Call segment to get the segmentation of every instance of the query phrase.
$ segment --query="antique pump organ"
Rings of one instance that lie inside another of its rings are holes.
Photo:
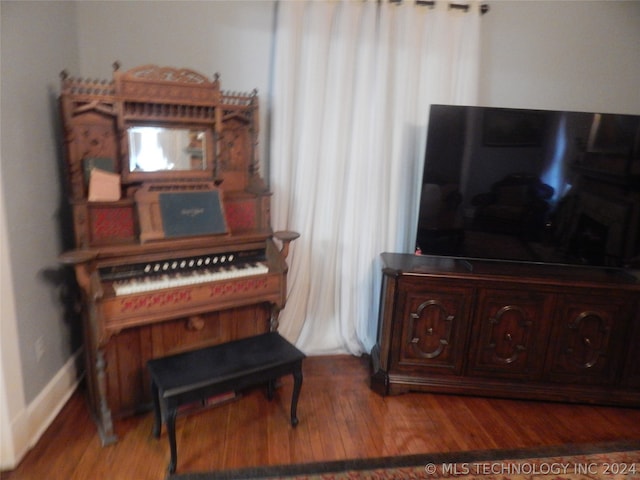
[[[61,254],[62,262],[73,266],[83,299],[84,335],[89,402],[104,444],[117,440],[112,421],[144,409],[151,402],[145,365],[151,358],[250,336],[276,329],[278,313],[285,305],[287,265],[285,261],[290,241],[298,237],[295,232],[271,232],[269,212],[270,194],[259,174],[257,147],[259,106],[256,91],[249,94],[221,91],[218,75],[211,81],[195,71],[147,65],[122,72],[116,63],[112,81],[97,81],[71,78],[63,72],[60,101],[66,150],[67,189],[73,217],[75,249]]]

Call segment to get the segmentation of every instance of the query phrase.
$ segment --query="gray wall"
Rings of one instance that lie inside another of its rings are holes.
[[[148,63],[192,68],[208,75],[221,72],[223,89],[247,91],[257,87],[261,96],[263,118],[269,110],[268,94],[274,1],[162,2],[1,2],[2,104],[1,172],[4,198],[0,198],[0,207],[6,209],[6,228],[11,267],[11,288],[2,288],[1,297],[14,293],[15,319],[2,318],[0,322],[16,321],[19,338],[2,338],[2,344],[18,342],[21,365],[3,363],[3,369],[21,370],[27,404],[42,390],[71,355],[74,345],[72,330],[58,301],[59,289],[44,276],[48,269],[55,269],[63,241],[58,216],[62,199],[59,184],[59,130],[53,100],[58,90],[57,74],[65,67],[75,77],[110,78],[112,61],[120,60],[124,69]],[[640,114],[640,4],[636,2],[593,1],[555,2],[537,1],[491,1],[491,10],[483,19],[480,103],[488,105],[610,111]],[[37,360],[35,344],[43,342],[43,357]]]
[[[2,162],[1,171],[6,217],[17,330],[21,366],[5,364],[5,368],[21,368],[26,404],[30,403],[56,374],[79,345],[77,326],[69,318],[60,300],[58,255],[68,244],[69,230],[61,231],[61,223],[65,214],[60,186],[61,134],[56,102],[59,91],[59,74],[64,68],[73,76],[108,79],[112,77],[112,62],[119,60],[124,70],[146,63],[192,68],[211,77],[220,71],[223,89],[242,91],[260,90],[264,118],[266,113],[271,37],[274,3],[269,1],[225,2],[178,1],[174,2],[68,2],[54,1],[32,2],[3,0],[0,9],[2,16]],[[10,294],[10,288],[3,288],[0,295]]]
[[[491,11],[482,19],[483,29],[481,52],[480,105],[496,106],[640,114],[640,1],[557,1],[532,0],[526,1],[489,1]]]
[[[80,51],[80,72],[84,78],[112,78],[112,63],[118,59],[123,70],[150,63],[165,66],[191,68],[211,78],[216,73],[220,73],[221,89],[248,93],[257,88],[261,103],[260,158],[264,163],[267,149],[266,120],[269,108],[269,82],[275,0],[244,0],[240,1],[172,1],[154,2],[153,7],[143,1],[95,1],[78,3],[78,40]]]
[[[68,359],[74,347],[70,328],[58,297],[61,292],[57,282],[58,268],[57,256],[63,248],[59,207],[62,201],[59,172],[59,149],[60,135],[56,101],[60,72],[64,66],[78,67],[78,47],[76,32],[75,9],[74,2],[24,2],[2,1],[1,8],[1,154],[0,175],[3,186],[4,199],[0,199],[0,207],[5,209],[8,236],[5,240],[9,251],[18,339],[9,339],[2,335],[2,344],[18,341],[24,392],[27,404],[37,395]],[[15,364],[5,364],[4,368],[17,368]],[[1,326],[11,320],[3,316]],[[10,290],[3,285],[1,295]],[[41,352],[36,354],[36,344]]]

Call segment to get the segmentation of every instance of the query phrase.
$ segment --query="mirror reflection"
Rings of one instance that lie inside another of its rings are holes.
[[[205,130],[200,130],[146,126],[136,126],[128,128],[129,152],[129,172],[186,171],[201,171],[206,169],[206,161]]]

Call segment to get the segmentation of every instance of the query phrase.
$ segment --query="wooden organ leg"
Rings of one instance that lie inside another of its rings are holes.
[[[84,299],[83,303],[88,307],[83,314],[85,342],[85,350],[89,388],[91,395],[92,413],[96,422],[99,435],[103,446],[115,443],[117,439],[114,430],[111,412],[108,405],[107,396],[107,377],[106,370],[107,366],[103,349],[99,348],[98,331],[98,314],[96,310],[95,299],[101,297],[103,293],[97,274],[92,272],[86,263],[75,266],[76,277],[81,288]]]
[[[105,372],[106,362],[104,356],[104,350],[98,349],[96,353],[96,368],[98,388],[99,402],[98,416],[97,420],[99,433],[103,447],[104,446],[117,442],[117,437],[114,432],[111,412],[108,406],[107,399],[106,370]]]

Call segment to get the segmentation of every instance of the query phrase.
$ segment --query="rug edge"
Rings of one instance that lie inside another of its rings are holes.
[[[484,461],[494,461],[508,459],[537,458],[588,455],[606,453],[640,450],[640,440],[621,440],[615,441],[583,444],[577,443],[535,447],[528,447],[509,449],[479,450],[448,452],[439,452],[399,456],[364,458],[295,464],[252,467],[229,470],[202,472],[190,472],[179,474],[169,475],[166,480],[227,480],[271,478],[284,475],[324,474],[334,472],[383,468],[403,467],[429,463],[454,463]]]

